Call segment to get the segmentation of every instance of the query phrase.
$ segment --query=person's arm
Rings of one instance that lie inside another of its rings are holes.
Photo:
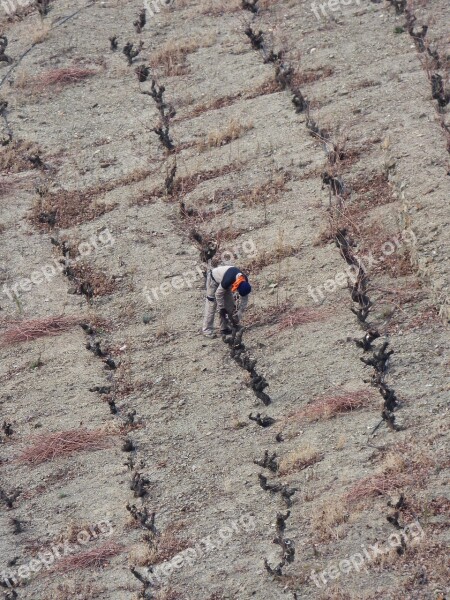
[[[239,320],[241,320],[248,304],[249,297],[248,295],[240,298],[240,303],[238,313],[237,313]]]

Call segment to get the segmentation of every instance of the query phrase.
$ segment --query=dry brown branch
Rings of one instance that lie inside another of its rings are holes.
[[[35,438],[33,445],[24,450],[17,459],[21,462],[24,462],[34,466],[39,464],[48,460],[52,460],[58,457],[65,456],[82,451],[90,451],[103,449],[108,446],[110,438],[112,434],[106,431],[102,430],[74,429],[65,431],[47,434],[43,434]]]
[[[21,342],[33,340],[42,337],[59,335],[75,326],[80,322],[80,318],[65,316],[55,316],[38,319],[26,320],[20,320],[9,323],[10,327],[4,332],[1,338],[0,345],[5,346]]]
[[[49,86],[56,85],[60,86],[73,84],[84,80],[98,73],[95,70],[78,67],[66,67],[64,68],[52,69],[32,79],[32,83],[42,90]]]
[[[380,495],[384,495],[395,490],[401,489],[406,485],[412,482],[412,478],[409,474],[401,473],[387,472],[385,473],[375,474],[362,479],[354,485],[346,495],[346,500],[350,502],[356,501],[370,497],[375,497]]]
[[[299,410],[292,412],[280,422],[280,432],[286,428],[293,424],[298,428],[298,424],[307,421],[312,421],[322,419],[328,419],[340,414],[353,411],[367,405],[373,396],[373,392],[364,390],[360,390],[352,392],[343,392],[333,395],[322,396],[314,399],[305,407]]]
[[[72,556],[68,556],[60,560],[52,570],[55,572],[68,572],[76,569],[95,568],[99,568],[107,563],[109,559],[119,554],[123,551],[123,547],[113,540],[111,540],[106,542],[102,545],[92,549],[81,552]]]
[[[316,322],[324,319],[329,314],[324,310],[320,311],[305,307],[298,307],[289,311],[278,320],[277,331],[281,331],[285,329],[308,323]]]
[[[316,322],[325,318],[329,314],[324,310],[318,310],[307,307],[293,307],[291,301],[286,301],[274,306],[263,308],[256,308],[252,307],[246,315],[246,320],[245,322],[247,327],[255,327],[267,325],[277,325],[276,331],[280,331],[289,327],[293,327],[300,324]]]
[[[322,418],[329,418],[341,413],[349,412],[367,405],[372,397],[372,392],[364,390],[344,393],[336,395],[332,395],[316,398],[300,412],[302,416],[310,420],[314,420]]]

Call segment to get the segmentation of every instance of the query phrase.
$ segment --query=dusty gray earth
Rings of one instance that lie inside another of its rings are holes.
[[[237,2],[175,0],[168,6],[147,7],[147,22],[138,34],[139,3],[53,1],[41,18],[36,7],[15,5],[16,13],[1,18],[8,44],[1,65],[2,132],[0,201],[1,491],[0,534],[2,591],[5,599],[107,599],[156,598],[160,600],[286,599],[400,600],[449,598],[450,463],[448,457],[449,413],[449,157],[448,6],[444,0],[386,4],[365,0],[312,7],[309,2],[259,0],[253,12]],[[209,341],[200,334],[204,297],[202,243],[220,243],[214,259],[247,269],[254,288],[242,338],[259,374],[266,378],[271,403],[266,407],[249,386],[249,378],[220,337]],[[370,311],[359,323],[347,264],[337,244],[343,235],[366,268]],[[397,399],[382,421],[383,400],[368,361],[389,342],[379,375]],[[153,93],[160,91],[173,148],[169,152],[155,132],[160,117]],[[128,66],[122,47],[143,41],[143,48]],[[380,335],[366,351],[356,344],[370,329]],[[265,428],[248,418],[259,413],[276,421]],[[55,435],[79,444],[58,452]],[[306,104],[296,110],[291,97],[300,90]],[[140,84],[135,69],[148,66],[149,70]],[[111,36],[117,36],[117,50],[110,49]]]

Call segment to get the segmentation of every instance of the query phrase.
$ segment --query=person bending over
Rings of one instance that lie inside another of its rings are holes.
[[[248,277],[240,271],[240,269],[234,266],[220,266],[208,271],[206,283],[206,297],[204,317],[202,332],[206,337],[215,337],[214,328],[214,320],[217,307],[220,315],[220,328],[221,334],[227,334],[231,333],[230,324],[237,326],[242,318],[244,312],[248,303],[248,297],[252,289],[248,281]],[[239,310],[237,312],[233,295],[237,292],[240,296]]]

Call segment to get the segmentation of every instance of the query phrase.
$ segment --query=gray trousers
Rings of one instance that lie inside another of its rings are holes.
[[[206,282],[206,296],[203,325],[203,332],[213,332],[214,328],[214,321],[217,304],[215,295],[219,285],[212,279],[210,270],[209,272],[208,270]],[[234,298],[231,290],[226,290],[224,296],[225,308],[229,314],[233,314],[235,307]],[[222,317],[220,319],[220,329],[223,330],[228,326],[227,320]]]

